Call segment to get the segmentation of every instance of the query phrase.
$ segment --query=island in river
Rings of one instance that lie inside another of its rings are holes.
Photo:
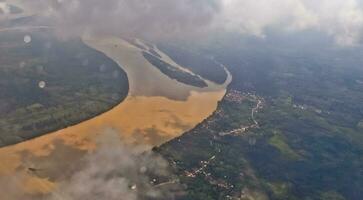
[[[5,162],[0,163],[0,175],[5,177],[15,173],[21,177],[18,181],[22,183],[19,189],[32,195],[47,194],[56,188],[58,181],[63,180],[67,174],[71,173],[74,167],[63,162],[72,163],[80,159],[86,154],[97,148],[99,138],[111,131],[117,133],[124,143],[135,145],[142,145],[142,149],[150,149],[166,142],[192,128],[213,113],[217,106],[218,101],[222,99],[231,80],[231,76],[224,70],[225,80],[223,84],[219,84],[200,76],[175,62],[155,46],[151,47],[140,40],[136,40],[132,43],[117,37],[83,37],[83,41],[87,46],[100,52],[119,66],[126,73],[128,82],[128,94],[122,103],[116,105],[108,111],[95,117],[73,126],[30,140],[0,149],[0,159]],[[203,81],[207,86],[199,87],[186,81],[180,82],[170,74],[165,73],[146,59],[142,54],[147,52],[159,55],[158,59],[168,64],[171,71],[185,74]],[[107,67],[98,62],[98,73],[107,73]],[[43,169],[38,174],[28,173],[28,168]],[[79,67],[90,65],[90,60],[82,59]],[[91,85],[80,84],[79,88],[87,88]],[[114,83],[114,87],[123,88],[122,84]],[[121,101],[110,94],[110,99]],[[113,70],[109,77],[117,76]],[[95,84],[103,86],[102,82],[95,81]],[[225,69],[221,64],[220,68]],[[43,91],[43,87],[38,90]]]

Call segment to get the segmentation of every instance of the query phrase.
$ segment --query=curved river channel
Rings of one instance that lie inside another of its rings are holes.
[[[218,102],[222,99],[231,80],[229,72],[227,81],[222,86],[206,81],[209,87],[199,88],[186,85],[171,79],[163,74],[143,57],[141,49],[121,39],[112,37],[93,39],[89,37],[83,39],[87,45],[105,54],[119,64],[128,75],[130,88],[128,96],[122,103],[105,113],[74,126],[31,140],[15,145],[0,149],[0,176],[18,176],[19,188],[30,194],[49,193],[57,186],[56,180],[60,173],[67,171],[68,163],[81,158],[86,153],[92,153],[103,136],[111,132],[117,135],[123,143],[140,146],[144,149],[149,149],[176,137],[189,130],[202,121],[214,112]],[[29,168],[45,169],[41,176],[29,173]],[[177,66],[165,53],[158,51],[164,61]]]

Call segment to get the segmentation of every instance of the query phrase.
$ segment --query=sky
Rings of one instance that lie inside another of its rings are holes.
[[[321,32],[334,38],[337,44],[344,45],[354,45],[360,43],[363,35],[363,0],[172,0],[109,0],[105,1],[93,0],[34,0],[25,2],[29,8],[35,9],[44,17],[46,17],[65,34],[99,33],[106,34],[117,34],[156,39],[175,37],[202,37],[207,34],[217,31],[237,32],[262,38],[266,36],[266,30],[272,28],[287,32],[295,32],[309,30]]]

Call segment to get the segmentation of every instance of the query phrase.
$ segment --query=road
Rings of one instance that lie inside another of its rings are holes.
[[[257,97],[255,96],[253,96],[256,101],[257,99],[257,103],[256,105],[251,111],[251,118],[253,122],[254,123],[248,126],[242,127],[232,130],[228,132],[225,132],[219,134],[222,136],[231,135],[240,134],[245,132],[250,129],[254,128],[258,128],[259,126],[259,124],[255,117],[255,113],[257,113],[262,107],[263,101]]]

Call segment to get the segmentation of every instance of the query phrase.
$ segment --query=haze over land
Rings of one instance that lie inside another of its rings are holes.
[[[363,69],[362,64],[363,4],[361,0],[219,0],[31,0],[0,0],[0,38],[8,38],[0,42],[2,83],[0,105],[5,117],[0,120],[1,145],[18,144],[0,149],[0,193],[6,194],[7,200],[30,199],[128,199],[132,200],[153,199],[201,200],[212,199],[271,200],[290,199],[307,200],[362,200],[363,160]],[[48,41],[40,37],[38,30],[45,30],[55,41]],[[27,141],[26,140],[46,133],[50,134]]]
[[[2,32],[7,41],[2,47],[5,52],[7,43],[18,44],[11,55],[20,60],[20,72],[25,69],[32,68],[38,69],[40,64],[34,62],[35,58],[33,52],[27,53],[25,58],[15,55],[26,48],[40,53],[39,60],[43,60],[41,73],[36,71],[34,77],[41,76],[47,85],[42,88],[35,87],[34,90],[43,94],[43,100],[34,105],[28,105],[29,101],[19,105],[18,109],[32,116],[33,121],[30,125],[8,123],[7,127],[11,127],[16,131],[8,136],[3,145],[18,144],[0,149],[1,159],[8,161],[0,166],[0,172],[5,183],[9,180],[8,175],[17,177],[9,186],[12,190],[8,198],[17,199],[29,196],[33,198],[44,195],[58,196],[59,192],[64,199],[69,188],[61,185],[67,185],[74,174],[87,170],[75,163],[88,157],[93,158],[95,149],[100,149],[99,140],[110,130],[124,143],[135,145],[143,145],[139,149],[148,150],[173,138],[192,128],[212,113],[225,93],[225,89],[231,81],[231,77],[223,66],[208,58],[204,58],[204,62],[211,66],[207,73],[203,72],[203,78],[194,72],[193,67],[188,69],[178,64],[155,46],[135,39],[124,39],[112,36],[82,36],[82,41],[89,46],[83,46],[75,42],[82,35],[72,35],[68,38],[53,38],[53,30],[52,24],[46,23],[36,14],[35,20],[31,17],[20,18],[14,21],[9,20]],[[51,92],[66,86],[71,93],[64,95],[70,99],[58,98],[66,102],[56,104],[61,110],[55,111],[52,107],[44,104],[54,102],[45,97],[58,95]],[[71,64],[75,64],[74,71],[79,68],[86,70],[83,74],[71,74],[76,76],[95,77],[108,77],[107,81],[94,78],[92,83],[87,84],[76,79],[67,79],[73,71],[67,71]],[[62,62],[51,63],[52,57],[61,58],[66,56],[65,60],[73,63],[62,63],[67,66],[65,73],[54,72],[48,65],[58,65]],[[20,143],[25,140],[22,134],[29,138],[42,135],[55,122],[63,121],[58,129],[65,128],[35,139]],[[161,64],[155,66],[143,57],[143,52],[151,53],[160,59]],[[125,178],[125,191],[130,193],[130,198],[139,198],[128,187],[135,183],[129,178]],[[110,93],[102,94],[97,88],[106,87],[108,82],[112,82],[120,91],[102,88]],[[203,82],[203,87],[196,86],[190,83],[188,77],[194,77]],[[66,127],[73,124],[68,121],[71,116],[73,121],[85,120],[83,116],[94,118],[70,127]],[[59,107],[71,101],[80,101],[80,95],[87,99],[68,107]],[[45,30],[45,35],[53,39],[49,41],[39,36],[38,29]],[[88,48],[93,48],[99,52],[91,56],[87,53],[82,53]],[[87,112],[84,104],[95,109],[99,116]],[[24,126],[28,126],[32,135],[25,133],[20,134],[18,130],[24,130]],[[43,167],[42,173],[30,173],[29,169],[37,169]],[[220,73],[209,79],[215,68]],[[114,154],[128,157],[125,153],[118,151]],[[117,63],[122,70],[117,70],[112,67]],[[52,80],[47,76],[63,75]],[[72,165],[63,165],[64,160],[73,163]],[[106,190],[103,195],[108,198],[110,190]],[[108,174],[117,168],[113,168],[102,173]],[[97,75],[89,74],[91,70],[100,73]],[[68,81],[62,84],[58,81],[64,78]],[[161,70],[163,66],[167,66],[168,71]],[[14,114],[13,120],[17,120],[19,116]],[[20,98],[29,98],[21,93]],[[60,117],[55,117],[57,113],[63,113]],[[8,65],[15,65],[12,60]],[[141,179],[148,179],[135,174]],[[18,37],[12,38],[15,32]],[[65,51],[65,47],[73,47]],[[17,83],[9,83],[9,87]],[[129,155],[133,157],[139,157],[139,155]],[[90,163],[94,168],[96,163]],[[62,191],[56,191],[59,186]],[[144,195],[141,190],[138,195]],[[98,55],[105,59],[96,58]],[[126,147],[133,151],[133,147]],[[94,101],[89,103],[88,98]],[[79,193],[75,196],[84,196]],[[49,111],[44,113],[41,109]],[[128,95],[124,101],[127,91]],[[71,46],[69,42],[76,46]],[[25,76],[25,80],[30,79]],[[141,155],[141,159],[146,158]],[[96,184],[97,180],[92,180]],[[45,23],[40,25],[36,23]],[[119,195],[123,195],[115,191]]]

